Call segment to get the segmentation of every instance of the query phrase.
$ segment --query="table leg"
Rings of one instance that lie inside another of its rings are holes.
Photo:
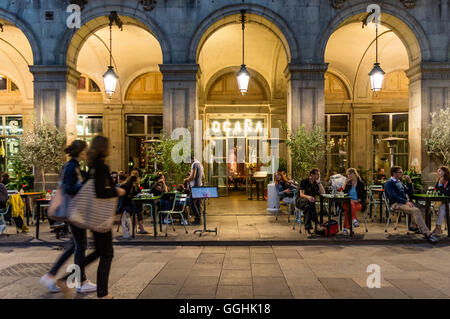
[[[446,210],[446,214],[447,228],[448,237],[450,237],[450,227],[449,210],[449,203],[448,199],[445,203]]]
[[[157,221],[156,216],[157,214],[155,201],[153,201],[153,220],[154,226],[153,224],[154,228],[154,238],[156,238],[157,234]]]
[[[320,196],[320,223],[323,224],[323,205],[324,207],[323,203],[324,205],[323,201],[323,197],[321,196]]]
[[[330,226],[331,216],[331,211],[332,203],[334,203],[334,201],[330,200],[328,202],[329,204],[328,209],[328,213],[327,230],[327,237],[331,236],[330,235],[330,230],[331,224]]]
[[[28,197],[25,197],[25,210],[26,218],[27,226],[30,226],[29,218],[30,214],[29,209],[29,204]]]
[[[132,218],[132,237],[134,240],[135,236],[135,214],[137,207],[137,203],[135,202],[133,203]]]
[[[383,214],[382,216],[383,212],[383,193],[381,192],[379,192],[380,209],[380,223],[382,223],[383,219]]]
[[[36,211],[37,216],[36,221],[36,239],[39,239],[39,234],[40,218],[40,203],[38,202],[36,202],[36,207],[37,213]]]
[[[353,227],[352,214],[352,210],[351,199],[347,199],[348,209],[348,218],[350,226],[350,237],[353,237],[354,233],[353,232]]]
[[[425,202],[425,221],[428,228],[429,229],[431,229],[431,217],[430,210],[431,202],[427,200]]]
[[[373,210],[373,204],[372,201],[369,205],[369,215],[372,220],[373,213],[372,208]]]

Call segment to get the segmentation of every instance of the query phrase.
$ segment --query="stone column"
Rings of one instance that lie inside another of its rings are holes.
[[[30,67],[30,71],[34,77],[34,104],[35,120],[39,122],[45,120],[56,125],[59,129],[66,132],[67,142],[69,143],[76,138],[77,110],[77,85],[80,73],[68,66],[46,65],[35,65]],[[53,174],[46,175],[47,189],[56,188],[59,175]],[[35,189],[41,189],[41,184],[42,178],[39,174],[35,174]]]
[[[76,138],[77,108],[77,85],[80,73],[71,67],[65,66],[39,65],[30,66],[30,70],[34,77],[34,103],[35,117],[36,121],[41,121],[45,120],[56,125],[61,130],[65,131],[69,142]]]
[[[198,119],[197,100],[197,73],[200,67],[196,64],[160,64],[160,70],[163,75],[163,112],[164,132],[170,135],[173,130],[177,128],[189,128],[192,135],[194,128],[194,120]]]
[[[312,129],[313,125],[324,125],[325,104],[324,93],[324,75],[328,66],[327,64],[289,64],[285,70],[285,74],[288,83],[287,88],[287,121],[289,126],[292,131],[296,131],[303,123],[307,129]]]
[[[428,156],[427,149],[424,139],[429,136],[429,131],[431,120],[430,112],[439,112],[439,110],[450,106],[450,64],[447,62],[421,62],[423,63],[410,68],[406,73],[410,81],[409,90],[409,144],[410,148],[409,165],[422,172],[424,180],[427,184],[433,184],[436,178],[435,172],[439,163]]]
[[[325,102],[324,93],[324,76],[329,64],[288,64],[285,70],[285,75],[287,79],[287,121],[290,131],[295,132],[303,124],[307,130],[311,130],[315,124],[324,127]],[[288,169],[291,173],[291,165],[290,154],[288,154]]]

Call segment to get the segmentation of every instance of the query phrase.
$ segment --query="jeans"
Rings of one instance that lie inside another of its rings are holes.
[[[87,239],[86,230],[82,229],[70,224],[72,235],[72,239],[69,245],[63,253],[59,258],[49,273],[53,276],[56,276],[57,272],[61,267],[68,259],[74,253],[74,263],[80,267],[80,283],[86,281],[86,277],[84,264],[85,260],[85,252],[87,248]]]
[[[308,202],[308,203],[305,208],[304,212],[305,222],[305,229],[308,230],[312,229],[312,223],[313,221],[316,225],[319,223],[318,221],[316,208],[315,203]]]
[[[443,223],[446,216],[446,211],[445,204],[443,204],[439,207],[439,211],[438,218],[436,224],[437,225],[441,226]]]
[[[196,218],[194,219],[199,221],[201,218],[201,203],[202,199],[196,199],[192,198],[190,202],[190,207],[191,211],[195,217]]]

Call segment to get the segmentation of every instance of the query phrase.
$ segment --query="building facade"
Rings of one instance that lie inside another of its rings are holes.
[[[330,150],[325,159],[325,169],[341,171],[348,167],[358,167],[370,171],[389,167],[390,151],[383,139],[387,137],[403,137],[394,150],[394,163],[422,171],[429,182],[438,163],[428,156],[424,139],[428,133],[431,113],[450,106],[450,31],[449,0],[391,0],[373,1],[382,8],[378,42],[379,61],[386,74],[382,92],[372,93],[368,74],[373,66],[376,52],[375,29],[371,24],[362,27],[370,1],[356,0],[84,0],[71,1],[49,0],[1,0],[0,5],[0,114],[2,152],[0,169],[14,174],[12,164],[20,149],[20,139],[23,132],[31,128],[34,120],[46,119],[66,131],[69,139],[76,137],[88,140],[100,132],[111,138],[110,166],[114,170],[151,166],[153,159],[147,156],[148,140],[157,139],[161,130],[169,133],[178,127],[194,128],[194,120],[203,120],[202,131],[212,128],[225,134],[229,130],[248,126],[250,130],[277,128],[285,122],[292,131],[303,125],[309,129],[316,125],[323,125]],[[251,157],[258,159],[260,150],[251,148],[250,138],[245,135],[224,139],[224,159],[236,156],[236,149],[245,148],[245,162]],[[242,62],[242,41],[241,10],[245,10],[246,17],[244,51],[245,63],[251,75],[248,93],[243,96],[238,90],[236,74]],[[244,175],[244,169],[238,165],[214,164],[206,169],[211,183],[220,184],[231,174]],[[110,62],[110,47],[114,69],[119,77],[115,93],[110,97],[106,94],[102,77]],[[115,10],[123,23],[122,31],[116,24],[112,28],[112,48],[110,44],[109,14]],[[66,10],[71,3],[81,7],[79,29],[73,10]],[[281,158],[288,158],[286,147],[281,145]],[[213,143],[215,138],[204,135]]]

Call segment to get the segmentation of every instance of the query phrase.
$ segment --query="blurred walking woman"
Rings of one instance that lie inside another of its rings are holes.
[[[74,260],[76,265],[80,266],[80,276],[81,286],[77,290],[78,293],[96,292],[96,285],[91,283],[86,279],[85,270],[83,266],[85,261],[85,253],[87,246],[87,239],[86,230],[70,224],[70,228],[72,233],[72,240],[64,252],[58,259],[49,273],[41,278],[41,283],[47,286],[50,292],[54,293],[60,290],[55,284],[55,278],[58,271],[73,253],[74,255]],[[75,140],[64,150],[71,158],[66,164],[63,169],[63,174],[61,178],[62,184],[62,191],[70,198],[76,195],[82,186],[83,179],[81,175],[79,161],[86,160],[86,151],[87,145],[85,141],[79,140]]]
[[[114,181],[112,180],[109,168],[105,163],[105,159],[108,155],[109,142],[107,138],[103,136],[94,136],[87,153],[89,170],[88,174],[89,178],[94,178],[95,182],[95,190],[97,198],[111,198],[125,195],[125,190],[120,188],[115,188]],[[100,260],[97,271],[97,298],[111,299],[112,298],[108,293],[108,281],[113,255],[112,233],[110,229],[108,232],[104,233],[93,232],[95,251],[86,258],[85,266],[100,257]]]

